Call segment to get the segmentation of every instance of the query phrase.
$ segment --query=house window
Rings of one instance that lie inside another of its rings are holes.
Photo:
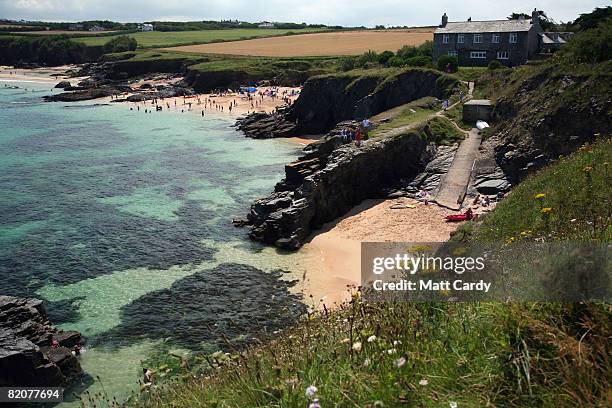
[[[443,37],[443,42],[444,44],[448,44],[449,42],[449,36],[448,34],[444,34]]]
[[[518,38],[518,34],[516,33],[510,33],[509,40],[510,43],[517,43]]]
[[[486,51],[474,51],[470,52],[470,58],[475,59],[486,59]]]
[[[475,44],[479,44],[483,42],[483,35],[481,34],[474,34],[474,42]]]
[[[500,35],[498,34],[492,34],[492,43],[500,43]]]
[[[457,38],[457,42],[460,44],[463,44],[465,42],[465,38],[464,34],[459,34]]]
[[[498,51],[497,54],[497,59],[500,60],[508,60],[509,58],[509,52],[507,51]]]
[[[448,51],[448,56],[456,57],[458,56],[458,52],[456,51]]]

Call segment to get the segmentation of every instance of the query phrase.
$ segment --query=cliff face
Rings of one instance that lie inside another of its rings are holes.
[[[447,96],[459,83],[456,79],[434,70],[413,68],[400,70],[378,70],[374,72],[362,72],[314,77],[306,82],[300,96],[286,115],[287,120],[296,123],[296,132],[302,134],[327,132],[340,121],[369,117],[399,105],[427,96],[442,98]]]
[[[482,143],[483,158],[476,169],[477,185],[503,185],[506,189],[522,180],[527,175],[556,159],[561,155],[566,155],[576,150],[585,143],[594,141],[598,134],[602,137],[609,137],[612,129],[612,62],[607,62],[591,67],[558,65],[551,62],[539,67],[531,68],[512,74],[519,77],[509,77],[494,108],[492,136]]]
[[[67,384],[70,380],[83,374],[78,359],[71,354],[71,348],[82,341],[79,332],[64,332],[56,330],[51,324],[48,319],[41,300],[35,299],[26,299],[7,296],[0,296],[0,386],[58,386]],[[51,348],[52,340],[59,342],[59,347]]]
[[[352,144],[342,145],[340,136],[334,131],[320,142],[312,144],[305,149],[306,154],[296,161],[286,166],[286,178],[277,185],[274,192],[269,197],[256,201],[252,206],[248,219],[252,227],[250,234],[252,239],[275,245],[282,248],[295,250],[301,246],[312,230],[346,213],[351,208],[365,199],[380,196],[386,188],[392,186],[400,180],[416,176],[435,154],[436,149],[423,140],[416,131],[379,140],[372,140],[359,149]]]

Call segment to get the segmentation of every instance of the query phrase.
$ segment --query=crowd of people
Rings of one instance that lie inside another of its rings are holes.
[[[340,135],[344,144],[355,142],[356,146],[360,147],[363,141],[368,140],[369,136],[368,133],[371,126],[371,123],[367,118],[362,121],[358,125],[348,126],[344,128],[340,131]]]

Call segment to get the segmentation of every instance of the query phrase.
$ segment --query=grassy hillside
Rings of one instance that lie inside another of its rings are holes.
[[[305,29],[231,29],[188,31],[166,32],[155,31],[149,32],[138,32],[127,35],[136,39],[140,48],[166,47],[216,42],[285,35],[293,33],[297,34],[317,32],[323,31],[320,29],[307,28]],[[114,37],[110,36],[102,36],[98,37],[86,36],[74,38],[75,41],[78,41],[90,46],[95,45],[103,45],[108,41]]]
[[[460,407],[522,407],[609,406],[612,401],[608,382],[612,367],[610,344],[612,307],[608,304],[514,303],[366,303],[355,293],[352,301],[336,311],[311,313],[298,325],[273,342],[242,351],[215,354],[201,359],[200,372],[172,381],[132,404],[136,406],[163,407],[303,407],[316,396],[323,406],[386,407],[445,407],[455,402]],[[528,240],[540,237],[592,239],[609,241],[610,211],[610,180],[607,163],[612,159],[612,141],[603,140],[553,164],[524,182],[484,221],[463,227],[462,239],[499,240],[521,235],[520,231],[531,230]],[[540,201],[553,209],[551,220],[543,225]],[[310,385],[318,389],[311,398],[305,394]],[[537,200],[534,194],[546,194]]]

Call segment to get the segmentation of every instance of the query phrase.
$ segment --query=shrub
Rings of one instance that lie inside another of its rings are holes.
[[[399,67],[405,65],[405,60],[402,58],[398,56],[394,56],[388,60],[388,65],[391,67]]]
[[[104,46],[104,51],[107,53],[114,53],[130,51],[134,51],[137,47],[137,41],[133,38],[128,36],[122,35],[124,36],[119,36],[114,38],[107,42]]]
[[[446,72],[450,71],[452,73],[457,72],[458,68],[458,61],[457,57],[445,55],[439,58],[437,62],[437,69],[441,71]]]
[[[378,63],[378,54],[374,51],[370,50],[358,57],[357,61],[356,66],[360,67],[364,67],[367,63]]]
[[[409,66],[423,67],[426,66],[430,65],[432,63],[432,59],[430,57],[424,56],[418,56],[410,58],[409,58],[405,60],[405,64]]]
[[[496,60],[492,60],[488,65],[488,69],[491,70],[495,70],[501,68],[503,66],[500,61]]]
[[[389,65],[388,62],[391,58],[395,56],[395,55],[393,52],[389,51],[385,51],[378,55],[378,62],[382,65]]]
[[[578,33],[571,37],[569,41],[563,48],[564,54],[576,62],[583,63],[594,63],[601,62],[612,59],[612,48],[610,45],[612,42],[612,16],[594,28]]]
[[[347,57],[342,59],[341,64],[341,70],[346,72],[351,70],[355,68],[356,64],[356,58],[352,57]]]

